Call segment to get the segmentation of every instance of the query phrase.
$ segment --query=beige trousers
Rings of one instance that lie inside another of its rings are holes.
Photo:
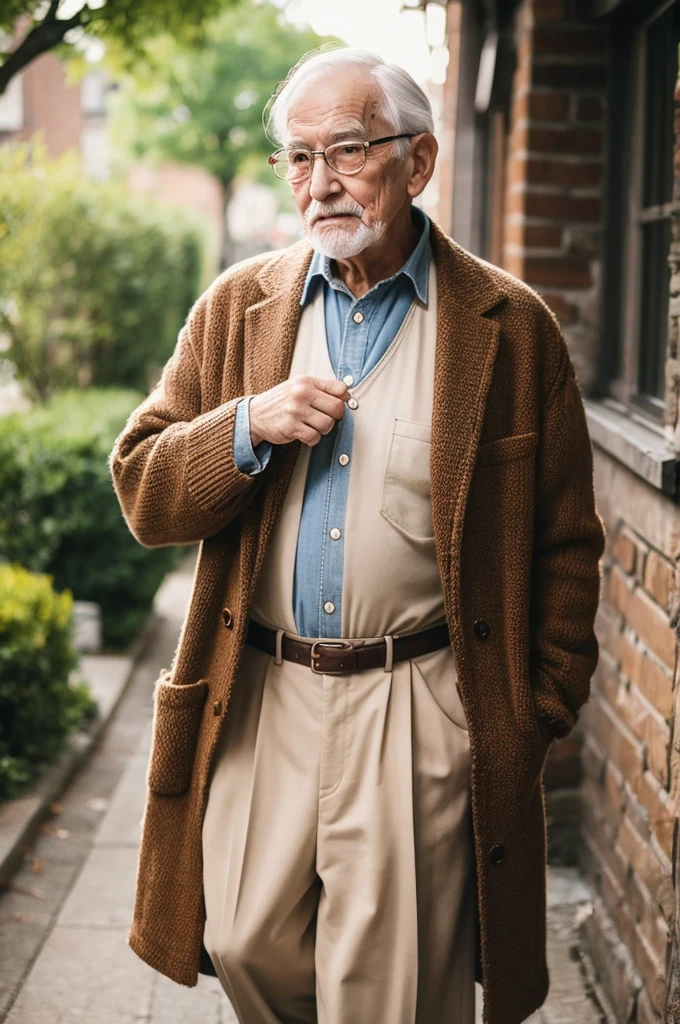
[[[436,652],[394,664],[391,673],[375,668],[345,676],[315,675],[310,668],[289,662],[277,667],[273,657],[246,644],[238,676],[244,684],[234,689],[214,765],[203,831],[204,883],[207,916],[203,940],[241,1024],[355,1024],[471,1024],[474,1020],[474,959],[476,919],[469,789],[469,746],[467,732],[444,712],[450,695],[432,693],[433,681],[447,681],[436,672],[427,683],[421,667],[439,656]]]

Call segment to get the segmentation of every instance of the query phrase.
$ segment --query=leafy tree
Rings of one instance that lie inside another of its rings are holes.
[[[66,55],[74,49],[74,42],[84,30],[89,36],[103,39],[115,46],[130,68],[144,51],[149,39],[164,31],[186,42],[200,40],[206,21],[235,0],[191,0],[191,4],[178,0],[86,0],[75,12],[60,18],[58,13],[67,6],[62,0],[50,0],[49,5],[42,0],[4,0],[0,6],[0,29],[12,36],[20,24],[19,39],[12,50],[0,54],[0,95],[12,78],[38,56],[57,47]]]
[[[273,147],[263,131],[262,112],[275,87],[304,53],[325,43],[340,45],[340,40],[299,29],[286,21],[281,9],[270,3],[251,1],[225,11],[211,23],[202,43],[189,47],[168,36],[154,40],[148,48],[148,58],[136,66],[134,77],[126,80],[112,102],[112,133],[117,144],[136,158],[148,153],[201,166],[217,177],[223,186],[226,202],[237,173],[276,185],[266,160]]]

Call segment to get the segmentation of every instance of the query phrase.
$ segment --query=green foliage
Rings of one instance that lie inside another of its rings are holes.
[[[49,162],[40,147],[22,144],[0,147],[0,328],[9,341],[8,356],[32,396],[41,401],[62,388],[92,385],[134,387],[146,391],[155,368],[162,366],[172,352],[178,331],[201,286],[202,239],[198,227],[181,211],[168,209],[125,193],[122,187],[84,180],[71,155]]]
[[[276,184],[265,160],[273,149],[263,130],[262,112],[276,85],[304,53],[333,38],[319,36],[311,30],[301,30],[286,21],[281,10],[271,3],[249,1],[225,12],[208,26],[204,43],[188,48],[168,34],[153,41],[148,48],[148,59],[136,65],[134,79],[128,79],[112,102],[114,139],[137,157],[148,153],[200,165],[216,176],[227,189],[237,174],[257,160],[265,170],[267,183]]]
[[[42,762],[50,759],[59,749],[66,734],[78,727],[84,717],[94,713],[96,706],[85,683],[70,684],[69,680],[77,662],[71,639],[72,596],[67,592],[58,594],[53,590],[49,576],[32,574],[20,566],[0,565],[0,800],[14,797],[22,785],[37,775]]]
[[[33,410],[0,419],[0,562],[18,562],[35,572],[50,572],[58,589],[69,588],[77,599],[96,601],[101,605],[104,642],[117,649],[130,643],[142,624],[163,576],[177,563],[179,552],[176,548],[146,549],[137,543],[124,521],[110,479],[107,457],[126,419],[143,397],[140,393],[91,389],[85,392],[68,392]]]
[[[0,65],[0,95],[10,79],[39,54],[55,48],[62,58],[77,54],[77,39],[66,34],[76,29],[76,37],[85,30],[88,38],[100,38],[116,51],[118,63],[131,69],[144,52],[149,40],[160,33],[168,33],[187,44],[199,41],[204,35],[206,22],[236,0],[194,0],[189,4],[181,0],[101,0],[86,2],[79,8],[53,0],[49,5],[41,0],[3,0],[0,10],[0,28],[12,33],[19,17],[28,16],[24,39],[14,45],[10,54],[1,54],[5,59]]]

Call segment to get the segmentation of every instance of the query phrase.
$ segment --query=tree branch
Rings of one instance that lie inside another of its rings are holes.
[[[57,20],[55,16],[59,0],[52,0],[50,7],[43,21],[34,27],[11,54],[0,68],[0,96],[4,92],[11,79],[21,70],[37,57],[51,49],[58,44],[69,30],[82,25],[84,8],[68,20]]]

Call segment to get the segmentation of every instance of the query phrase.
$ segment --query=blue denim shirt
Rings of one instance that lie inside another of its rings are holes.
[[[312,448],[304,492],[297,544],[294,577],[293,608],[298,635],[308,637],[341,637],[344,545],[344,526],[353,438],[353,412],[346,406],[343,418]],[[412,219],[422,232],[416,248],[398,272],[374,286],[358,300],[339,278],[332,276],[330,259],[318,252],[314,252],[300,300],[301,307],[311,301],[317,287],[323,287],[328,354],[337,378],[347,378],[348,388],[359,383],[380,359],[396,336],[415,295],[427,305],[428,278],[431,255],[429,218],[420,208],[412,206]],[[238,403],[234,430],[234,457],[239,470],[252,475],[262,472],[269,460],[273,445],[264,439],[253,449],[250,436],[249,406],[252,395]]]

